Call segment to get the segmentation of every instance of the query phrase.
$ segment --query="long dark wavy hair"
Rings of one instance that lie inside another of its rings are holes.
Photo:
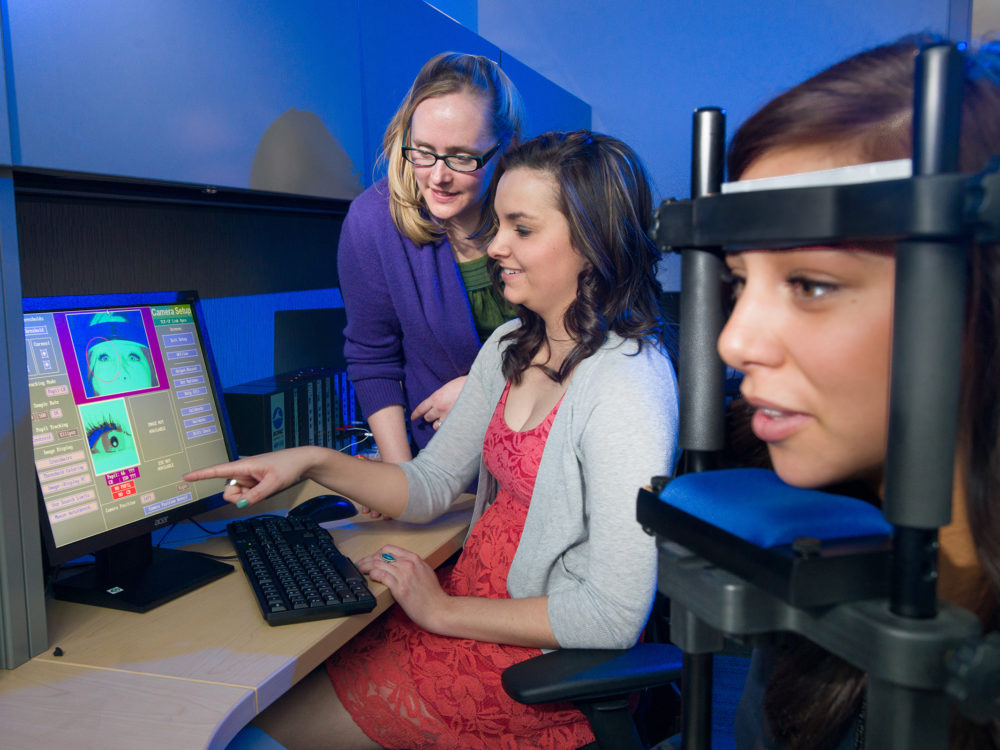
[[[840,146],[867,161],[907,158],[912,154],[912,113],[915,56],[923,46],[942,42],[939,38],[921,34],[866,51],[835,65],[772,100],[746,122],[733,137],[728,156],[729,179],[736,179],[759,157],[776,149],[821,145]],[[988,578],[988,585],[977,612],[987,629],[998,629],[997,602],[1000,589],[1000,247],[979,244],[971,249],[963,358],[957,466],[977,556]],[[820,750],[835,747],[862,706],[864,674],[798,636],[783,637],[765,695],[764,709],[776,739],[790,750]],[[963,51],[966,62],[959,163],[963,172],[978,172],[994,154],[1000,154],[1000,43]],[[997,726],[976,726],[955,714],[952,721],[951,748],[999,748]]]
[[[546,133],[507,151],[498,165],[491,188],[491,205],[499,179],[505,172],[522,167],[551,175],[558,186],[558,207],[568,221],[572,246],[587,260],[587,268],[579,275],[576,298],[565,312],[564,325],[575,344],[558,369],[542,368],[554,381],[561,382],[584,360],[605,342],[610,331],[639,343],[657,343],[672,351],[672,327],[668,326],[662,305],[662,292],[655,276],[659,252],[648,233],[652,212],[652,197],[644,167],[632,149],[618,139],[605,135],[582,130],[564,133]],[[503,374],[516,385],[546,342],[545,323],[539,315],[522,306],[516,306],[523,325],[504,337],[512,342],[504,353]],[[503,287],[498,266],[491,263],[494,283]]]

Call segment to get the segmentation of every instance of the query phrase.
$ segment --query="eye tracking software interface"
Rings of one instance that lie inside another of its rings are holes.
[[[193,468],[229,460],[209,365],[196,326],[192,304],[178,303],[111,308],[24,313],[34,462],[55,546],[61,547],[200,499],[211,491],[183,481],[182,475]]]

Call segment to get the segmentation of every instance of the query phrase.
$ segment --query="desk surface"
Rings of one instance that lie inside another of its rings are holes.
[[[241,727],[393,604],[390,592],[381,584],[369,582],[378,604],[370,614],[272,627],[265,622],[237,561],[237,571],[143,614],[50,600],[48,604],[49,650],[16,669],[0,672],[0,723],[3,727],[3,747],[8,750],[48,747],[74,748],[224,748]],[[359,518],[327,524],[342,552],[355,560],[388,543],[408,547],[436,567],[461,547],[471,514],[467,504],[425,526]],[[293,494],[253,508],[258,513],[289,505],[316,492],[300,489]],[[189,547],[218,554],[232,554],[231,546],[223,536]],[[57,645],[64,652],[60,658],[51,654]]]

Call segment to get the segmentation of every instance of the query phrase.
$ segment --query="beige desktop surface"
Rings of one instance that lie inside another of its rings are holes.
[[[9,727],[8,716],[31,737],[31,725],[55,744],[15,741],[5,733],[0,745],[9,750],[44,747],[138,747],[128,742],[108,745],[106,741],[116,742],[118,715],[130,727],[137,722],[155,734],[168,729],[180,732],[170,747],[223,747],[250,719],[388,608],[393,599],[384,585],[369,582],[378,604],[370,614],[272,627],[265,622],[238,561],[231,560],[237,571],[143,614],[139,614],[53,600],[48,601],[49,649],[18,669],[0,673],[0,723]],[[472,506],[467,502],[427,525],[358,518],[326,524],[343,553],[355,560],[389,543],[409,548],[437,567],[462,547]],[[223,536],[189,547],[219,554],[231,554],[232,547]],[[56,703],[70,741],[61,741],[63,724],[49,724],[44,718]],[[285,507],[319,492],[307,487],[285,498]],[[271,502],[254,507],[256,513],[276,506]],[[71,729],[75,715],[79,720],[79,732]],[[52,654],[57,646],[63,655]]]
[[[234,736],[253,716],[253,690],[241,688],[33,660],[0,676],[0,745],[7,750],[50,750],[134,750],[138,748],[173,750],[180,748],[224,748],[228,741],[220,738]]]

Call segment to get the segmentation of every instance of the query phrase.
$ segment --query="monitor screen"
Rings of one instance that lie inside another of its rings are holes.
[[[52,587],[57,597],[142,611],[229,571],[233,567],[189,553],[152,548],[151,531],[222,504],[219,483],[186,483],[181,476],[191,469],[232,460],[236,454],[196,294],[186,293],[30,298],[24,299],[24,322],[34,459],[39,490],[42,531],[49,563],[59,564],[93,552],[97,563],[72,579],[58,579]]]

